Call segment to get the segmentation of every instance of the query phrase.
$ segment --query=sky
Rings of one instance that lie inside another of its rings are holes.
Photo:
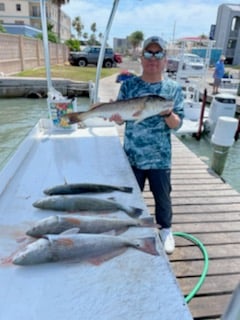
[[[112,46],[114,37],[119,38],[125,38],[135,31],[142,31],[145,38],[154,35],[158,35],[168,42],[184,37],[198,36],[204,34],[209,35],[211,25],[216,23],[218,7],[224,3],[237,3],[232,0],[227,1],[207,0],[131,0],[119,0],[119,2],[110,31],[108,39],[108,44]],[[73,19],[79,16],[84,26],[83,32],[91,33],[90,27],[92,23],[96,23],[97,30],[96,35],[100,33],[104,34],[112,8],[113,0],[70,0],[68,4],[62,6],[62,10]]]

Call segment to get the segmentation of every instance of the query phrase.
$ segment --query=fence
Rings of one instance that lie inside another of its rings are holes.
[[[38,67],[45,66],[44,53],[44,49],[42,40],[38,39],[28,38],[21,35],[15,35],[0,33],[0,74],[12,74],[29,69]],[[69,52],[68,47],[63,44],[57,44],[49,42],[49,48],[50,64],[61,64],[67,61]]]

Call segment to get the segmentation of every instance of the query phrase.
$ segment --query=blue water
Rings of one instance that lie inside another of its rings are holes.
[[[46,99],[31,99],[20,98],[16,99],[0,99],[0,170],[1,170],[25,137],[38,121],[42,118],[48,118],[48,110],[47,103]],[[81,98],[80,101],[83,105],[88,105],[88,98]]]
[[[41,118],[47,118],[48,114],[47,103],[46,99],[26,99],[23,98],[19,99],[0,99],[0,170],[1,170],[24,138],[38,121]],[[228,156],[222,176],[224,180],[240,193],[240,139],[230,148]],[[199,141],[189,136],[186,136],[180,139],[180,140],[201,159],[209,165],[211,165],[212,147],[208,141],[203,138]],[[85,106],[89,105],[88,98],[78,98],[78,105]]]

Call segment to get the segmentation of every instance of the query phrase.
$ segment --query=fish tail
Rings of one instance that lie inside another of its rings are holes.
[[[135,241],[138,243],[135,243],[135,248],[146,253],[153,255],[159,255],[159,253],[156,248],[156,240],[154,236],[153,237],[149,237],[138,239]]]
[[[63,122],[67,122],[68,125],[74,124],[80,122],[81,122],[87,119],[87,116],[88,112],[71,112],[73,113],[69,113],[65,114],[61,119],[61,123],[63,120]]]
[[[129,216],[133,218],[137,218],[138,217],[142,214],[143,210],[139,208],[132,207],[129,209],[124,211],[129,215]]]
[[[119,187],[118,190],[124,192],[128,193],[132,193],[133,189],[132,187]]]
[[[149,216],[150,217],[145,217],[140,219],[141,226],[144,227],[160,228],[160,225],[159,225],[155,223],[154,222],[153,217]]]

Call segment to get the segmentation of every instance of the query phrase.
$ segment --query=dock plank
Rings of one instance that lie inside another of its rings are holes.
[[[223,313],[225,309],[224,305],[225,306],[229,303],[231,296],[231,294],[225,294],[217,296],[215,295],[210,296],[198,297],[191,300],[189,304],[189,307],[195,320],[210,319],[220,319],[220,317]]]
[[[214,173],[184,145],[175,137],[173,137],[172,193],[173,215],[173,232],[182,232],[191,234],[203,243],[208,253],[209,259],[209,268],[207,276],[202,286],[196,295],[189,303],[189,307],[194,319],[220,319],[220,318],[228,304],[232,293],[240,280],[240,194]],[[176,249],[169,259],[178,281],[180,287],[185,295],[192,290],[202,272],[204,263],[201,251],[192,243],[180,237],[176,237]],[[146,193],[146,202],[149,207],[152,215],[154,211],[154,203],[151,199],[151,194],[149,190]]]

